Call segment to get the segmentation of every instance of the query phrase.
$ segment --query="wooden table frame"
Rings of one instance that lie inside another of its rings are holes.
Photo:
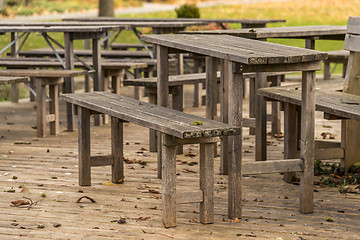
[[[315,25],[313,26],[278,27],[270,28],[258,28],[255,30],[239,29],[217,30],[201,31],[191,32],[196,34],[217,35],[229,35],[234,36],[265,41],[269,38],[305,39],[305,48],[310,49],[315,49],[315,40],[344,40],[346,32],[346,26],[320,25]],[[266,115],[266,102],[262,96],[255,96],[255,116],[256,120],[255,139],[255,155],[257,161],[265,161],[267,157],[266,145],[267,143],[266,137],[266,126],[258,116],[258,114],[262,114]],[[261,87],[266,87],[266,79],[261,78],[257,78],[255,82],[255,87],[254,91]],[[189,34],[190,32],[183,32]]]
[[[258,79],[263,80],[267,75],[263,72],[280,71],[303,71],[302,96],[302,124],[301,137],[302,141],[300,159],[302,167],[300,206],[300,211],[304,213],[313,212],[313,184],[314,150],[315,78],[316,70],[321,69],[321,60],[326,58],[327,54],[305,49],[297,50],[307,54],[315,54],[308,59],[299,56],[302,60],[298,58],[297,62],[289,63],[287,58],[281,60],[276,58],[279,62],[266,63],[262,64],[260,59],[247,58],[246,56],[258,56],[256,51],[268,47],[267,49],[278,48],[275,54],[283,55],[281,49],[292,49],[296,52],[296,48],[263,42],[258,42],[246,39],[229,36],[218,36],[190,35],[179,34],[175,35],[149,35],[143,36],[144,40],[157,45],[158,71],[158,83],[157,87],[158,95],[157,103],[162,106],[168,106],[168,53],[190,52],[207,56],[206,64],[207,68],[207,95],[212,97],[216,87],[216,65],[217,59],[221,59],[222,87],[221,106],[222,121],[239,127],[243,127],[242,108],[242,88],[244,79],[243,74],[247,72],[256,72]],[[242,193],[241,187],[242,167],[242,134],[222,139],[222,154],[223,162],[228,163],[229,174],[228,181],[228,213],[230,218],[241,217]],[[214,116],[216,102],[216,98],[208,97],[207,102],[206,116],[209,118]],[[278,165],[270,167],[271,161],[258,163],[265,168],[256,172],[263,173],[271,170],[286,170]],[[168,163],[162,162],[162,147],[158,151],[158,173],[161,178],[161,167]],[[238,55],[233,52],[241,51],[244,44],[243,55]],[[253,51],[245,48],[249,45],[253,45]],[[157,146],[162,146],[161,141],[159,136]],[[275,164],[287,164],[282,160]],[[299,160],[285,160],[293,163]],[[223,44],[229,40],[228,46]],[[262,123],[267,119],[261,118]],[[255,48],[255,44],[260,46]]]

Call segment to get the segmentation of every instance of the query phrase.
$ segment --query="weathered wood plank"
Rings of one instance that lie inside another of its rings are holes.
[[[203,193],[203,200],[200,204],[200,223],[214,223],[214,144],[206,144],[200,144],[200,188]]]
[[[78,107],[78,148],[79,182],[79,186],[91,186],[91,173],[90,150],[90,113],[88,109],[82,107]]]
[[[124,175],[123,156],[124,152],[123,145],[124,138],[123,140],[123,122],[117,118],[111,117],[111,145],[113,162],[112,165],[112,182],[114,183],[118,183],[124,179]]]
[[[270,160],[261,162],[245,163],[243,165],[243,174],[260,174],[275,173],[296,172],[302,172],[303,170],[303,160],[299,159],[286,159],[284,160]]]
[[[113,165],[114,161],[114,159],[112,155],[104,155],[102,156],[91,156],[90,159],[90,165],[91,167],[95,167],[104,166]]]

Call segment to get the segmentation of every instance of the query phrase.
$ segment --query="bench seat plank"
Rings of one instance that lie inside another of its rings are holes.
[[[190,138],[213,137],[235,135],[240,132],[240,128],[219,122],[195,116],[167,108],[148,103],[141,102],[135,99],[104,92],[96,92],[92,93],[87,93],[65,94],[61,95],[63,99],[73,104],[99,112],[127,121],[146,127],[180,138]],[[195,121],[201,121],[204,125],[191,125]]]

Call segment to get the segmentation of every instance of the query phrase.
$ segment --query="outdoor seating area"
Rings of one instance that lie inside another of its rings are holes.
[[[0,47],[0,93],[9,95],[6,101],[0,101],[0,200],[2,215],[0,222],[0,239],[253,239],[360,239],[360,123],[359,65],[360,61],[360,17],[347,15],[347,25],[287,25],[287,19],[206,18],[171,18],[99,16],[95,17],[68,17],[55,21],[0,21],[0,37],[5,39]],[[335,42],[343,43],[343,49],[322,51],[322,45],[331,46]],[[33,41],[44,41],[40,48],[31,48]]]

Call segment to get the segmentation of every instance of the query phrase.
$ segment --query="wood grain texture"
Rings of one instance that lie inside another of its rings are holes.
[[[200,223],[214,223],[214,144],[208,143],[206,144],[200,144],[200,188],[203,192],[203,202],[200,203]]]
[[[111,117],[111,148],[113,161],[112,168],[112,183],[118,183],[124,180],[124,175],[123,156],[124,152],[123,147],[123,122],[117,118]]]
[[[314,131],[315,121],[315,79],[316,74],[315,70],[310,72],[303,72],[302,89],[301,119],[301,130],[300,157],[304,162],[304,167],[303,172],[300,173],[300,212],[305,213],[312,213],[313,209],[314,201],[313,203],[314,188],[313,184],[314,180],[314,154],[315,142],[314,137],[315,129]]]
[[[324,53],[312,50],[298,48],[248,39],[229,36],[214,35],[210,37],[205,35],[195,34],[175,34],[166,34],[164,35],[143,35],[142,39],[149,42],[162,45],[168,47],[192,52],[203,55],[229,60],[240,63],[253,65],[264,64],[297,63],[309,62],[313,61],[326,59],[326,53]]]
[[[78,151],[79,179],[79,186],[91,186],[91,173],[90,150],[90,110],[79,106],[78,111]]]

